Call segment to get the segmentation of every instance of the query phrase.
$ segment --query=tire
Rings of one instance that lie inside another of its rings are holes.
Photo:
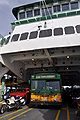
[[[16,106],[15,104],[16,108],[16,109],[20,109],[21,107],[21,106],[20,102],[16,102]]]
[[[27,99],[23,98],[24,99],[23,106],[26,105],[26,100]]]
[[[3,104],[0,111],[2,115],[6,110],[6,106],[4,105]]]

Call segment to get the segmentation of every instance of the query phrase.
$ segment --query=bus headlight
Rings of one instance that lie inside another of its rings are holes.
[[[38,99],[37,98],[33,98],[33,101],[37,101]]]
[[[54,98],[54,99],[57,103],[59,100],[59,98]]]
[[[44,97],[44,101],[47,101],[47,99],[48,98]]]

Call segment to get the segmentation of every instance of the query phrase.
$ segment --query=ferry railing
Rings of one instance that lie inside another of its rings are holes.
[[[71,11],[63,12],[62,13],[60,12],[56,14],[57,13],[50,15],[52,16],[46,16],[48,17],[44,16],[36,17],[35,19],[35,17],[27,19],[28,18],[17,20],[11,23],[12,29],[13,31],[15,27],[16,26],[26,24],[32,23],[35,22],[43,21],[47,20],[60,18],[64,17],[68,17],[73,16],[80,15],[80,8],[79,10],[75,10]]]

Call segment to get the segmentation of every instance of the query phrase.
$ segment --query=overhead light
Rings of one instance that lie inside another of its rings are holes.
[[[71,58],[69,57],[71,56],[67,56],[67,59]]]
[[[67,71],[69,69],[67,66]]]
[[[34,61],[34,59],[31,60]]]
[[[45,69],[42,70],[45,71]]]

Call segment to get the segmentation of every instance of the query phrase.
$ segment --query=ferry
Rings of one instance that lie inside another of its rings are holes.
[[[12,33],[7,37],[1,37],[0,41],[1,45],[0,50],[0,79],[2,78],[3,74],[5,74],[9,70],[13,72],[16,76],[25,81],[30,80],[30,76],[35,73],[37,73],[41,71],[45,71],[49,72],[54,71],[61,74],[63,82],[63,84],[67,86],[68,82],[69,84],[72,80],[72,84],[75,83],[79,83],[76,81],[79,81],[80,77],[80,0],[44,0],[40,1],[24,5],[16,7],[12,9],[12,12],[16,19],[16,20],[11,23],[12,27]],[[66,82],[67,80],[67,84],[66,85]]]

